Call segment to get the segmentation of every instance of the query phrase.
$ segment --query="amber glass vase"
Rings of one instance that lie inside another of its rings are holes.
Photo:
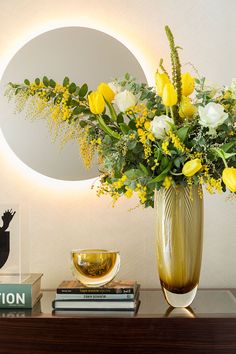
[[[156,206],[156,225],[157,247],[157,258],[159,275],[162,288],[165,297],[168,303],[174,307],[186,307],[191,304],[196,294],[199,280],[201,265],[203,237],[203,203],[201,187],[197,186],[187,187],[178,186],[176,187],[170,187],[168,190],[164,188],[156,192],[155,200]]]

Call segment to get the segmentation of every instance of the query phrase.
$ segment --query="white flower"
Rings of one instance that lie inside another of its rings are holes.
[[[174,122],[173,119],[165,115],[161,115],[163,116],[158,116],[154,117],[152,122],[151,123],[151,129],[154,136],[158,139],[164,139],[166,135],[166,132],[171,129],[171,125],[175,123]]]
[[[121,112],[124,112],[129,108],[135,105],[136,103],[136,99],[132,92],[128,91],[129,90],[125,90],[117,94],[116,95],[113,102],[116,104]]]
[[[121,90],[122,89],[120,85],[116,82],[112,82],[108,83],[108,85],[112,90],[115,94],[119,93]]]
[[[207,127],[210,129],[216,129],[218,126],[223,124],[226,119],[228,118],[228,114],[224,112],[224,107],[221,105],[213,102],[209,102],[205,107],[200,106],[198,110],[199,111],[199,115],[200,117],[199,122],[202,126]]]

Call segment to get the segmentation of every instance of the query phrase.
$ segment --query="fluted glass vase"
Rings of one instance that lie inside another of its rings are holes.
[[[161,284],[164,295],[168,303],[174,307],[186,307],[191,304],[196,294],[199,281],[201,265],[203,237],[203,206],[202,191],[200,186],[185,187],[183,186],[179,186],[166,189],[163,188],[156,192],[155,202],[156,218],[157,254],[158,269]]]

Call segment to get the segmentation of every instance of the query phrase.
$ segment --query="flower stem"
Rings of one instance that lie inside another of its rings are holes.
[[[228,165],[225,158],[222,156],[221,157],[225,166],[225,168],[228,168]]]
[[[175,123],[175,119],[172,106],[170,107],[171,117],[174,121]]]

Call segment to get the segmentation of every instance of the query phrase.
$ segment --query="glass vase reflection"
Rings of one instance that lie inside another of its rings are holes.
[[[80,249],[71,251],[73,270],[73,272],[76,278],[84,285],[88,287],[99,287],[104,285],[112,281],[117,274],[120,268],[120,255],[118,251],[97,249],[87,249],[83,250]]]

